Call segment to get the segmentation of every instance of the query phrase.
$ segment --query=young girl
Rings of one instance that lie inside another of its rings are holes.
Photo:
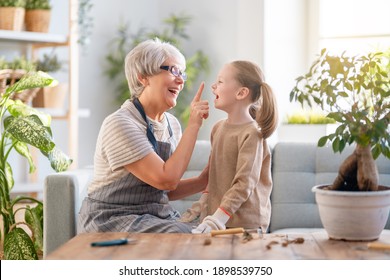
[[[276,99],[269,85],[265,83],[262,71],[256,64],[248,61],[234,61],[224,66],[220,71],[217,82],[211,86],[215,97],[214,103],[216,108],[225,111],[228,115],[227,119],[217,122],[211,131],[211,142],[212,148],[209,163],[209,178],[207,191],[203,193],[199,201],[182,216],[182,221],[190,222],[195,220],[200,215],[206,218],[200,217],[201,224],[191,231],[195,233],[207,233],[215,229],[223,229],[229,227],[259,228],[265,233],[269,225],[271,211],[270,196],[272,187],[271,168],[271,154],[266,140],[275,131],[278,121]]]

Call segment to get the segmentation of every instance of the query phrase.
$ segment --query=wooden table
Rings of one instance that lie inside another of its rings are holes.
[[[318,260],[331,259],[350,259],[354,260],[363,259],[375,259],[390,260],[390,250],[368,249],[368,242],[350,242],[330,240],[324,230],[319,232],[298,234],[268,234],[261,236],[252,233],[253,240],[245,241],[242,234],[211,236],[207,234],[198,235],[186,234],[124,233],[91,233],[78,235],[56,250],[48,255],[46,259],[63,260],[93,260],[97,259],[104,260],[123,260],[132,259],[143,260],[147,259],[182,260],[198,260],[202,259],[225,260],[239,259],[244,260],[256,259],[277,260],[302,259],[314,259]],[[136,240],[135,244],[130,244],[105,247],[91,247],[91,242],[114,239],[127,238]],[[390,244],[390,230],[384,230],[378,242]]]

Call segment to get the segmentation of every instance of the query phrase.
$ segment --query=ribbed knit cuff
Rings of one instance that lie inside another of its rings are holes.
[[[220,222],[220,223],[225,224],[226,224],[229,219],[230,219],[230,215],[224,209],[220,208],[218,208],[213,215],[213,219],[214,218]]]

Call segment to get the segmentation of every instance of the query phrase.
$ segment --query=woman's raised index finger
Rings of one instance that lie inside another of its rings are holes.
[[[200,101],[204,87],[204,83],[203,81],[200,85],[198,90],[196,94],[193,99],[193,102]]]

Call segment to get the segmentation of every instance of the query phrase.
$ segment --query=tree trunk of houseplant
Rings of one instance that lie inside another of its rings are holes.
[[[353,153],[341,164],[338,175],[330,189],[336,190],[355,191],[378,191],[378,173],[375,161],[373,158],[370,144],[364,147],[358,144],[355,149]]]

